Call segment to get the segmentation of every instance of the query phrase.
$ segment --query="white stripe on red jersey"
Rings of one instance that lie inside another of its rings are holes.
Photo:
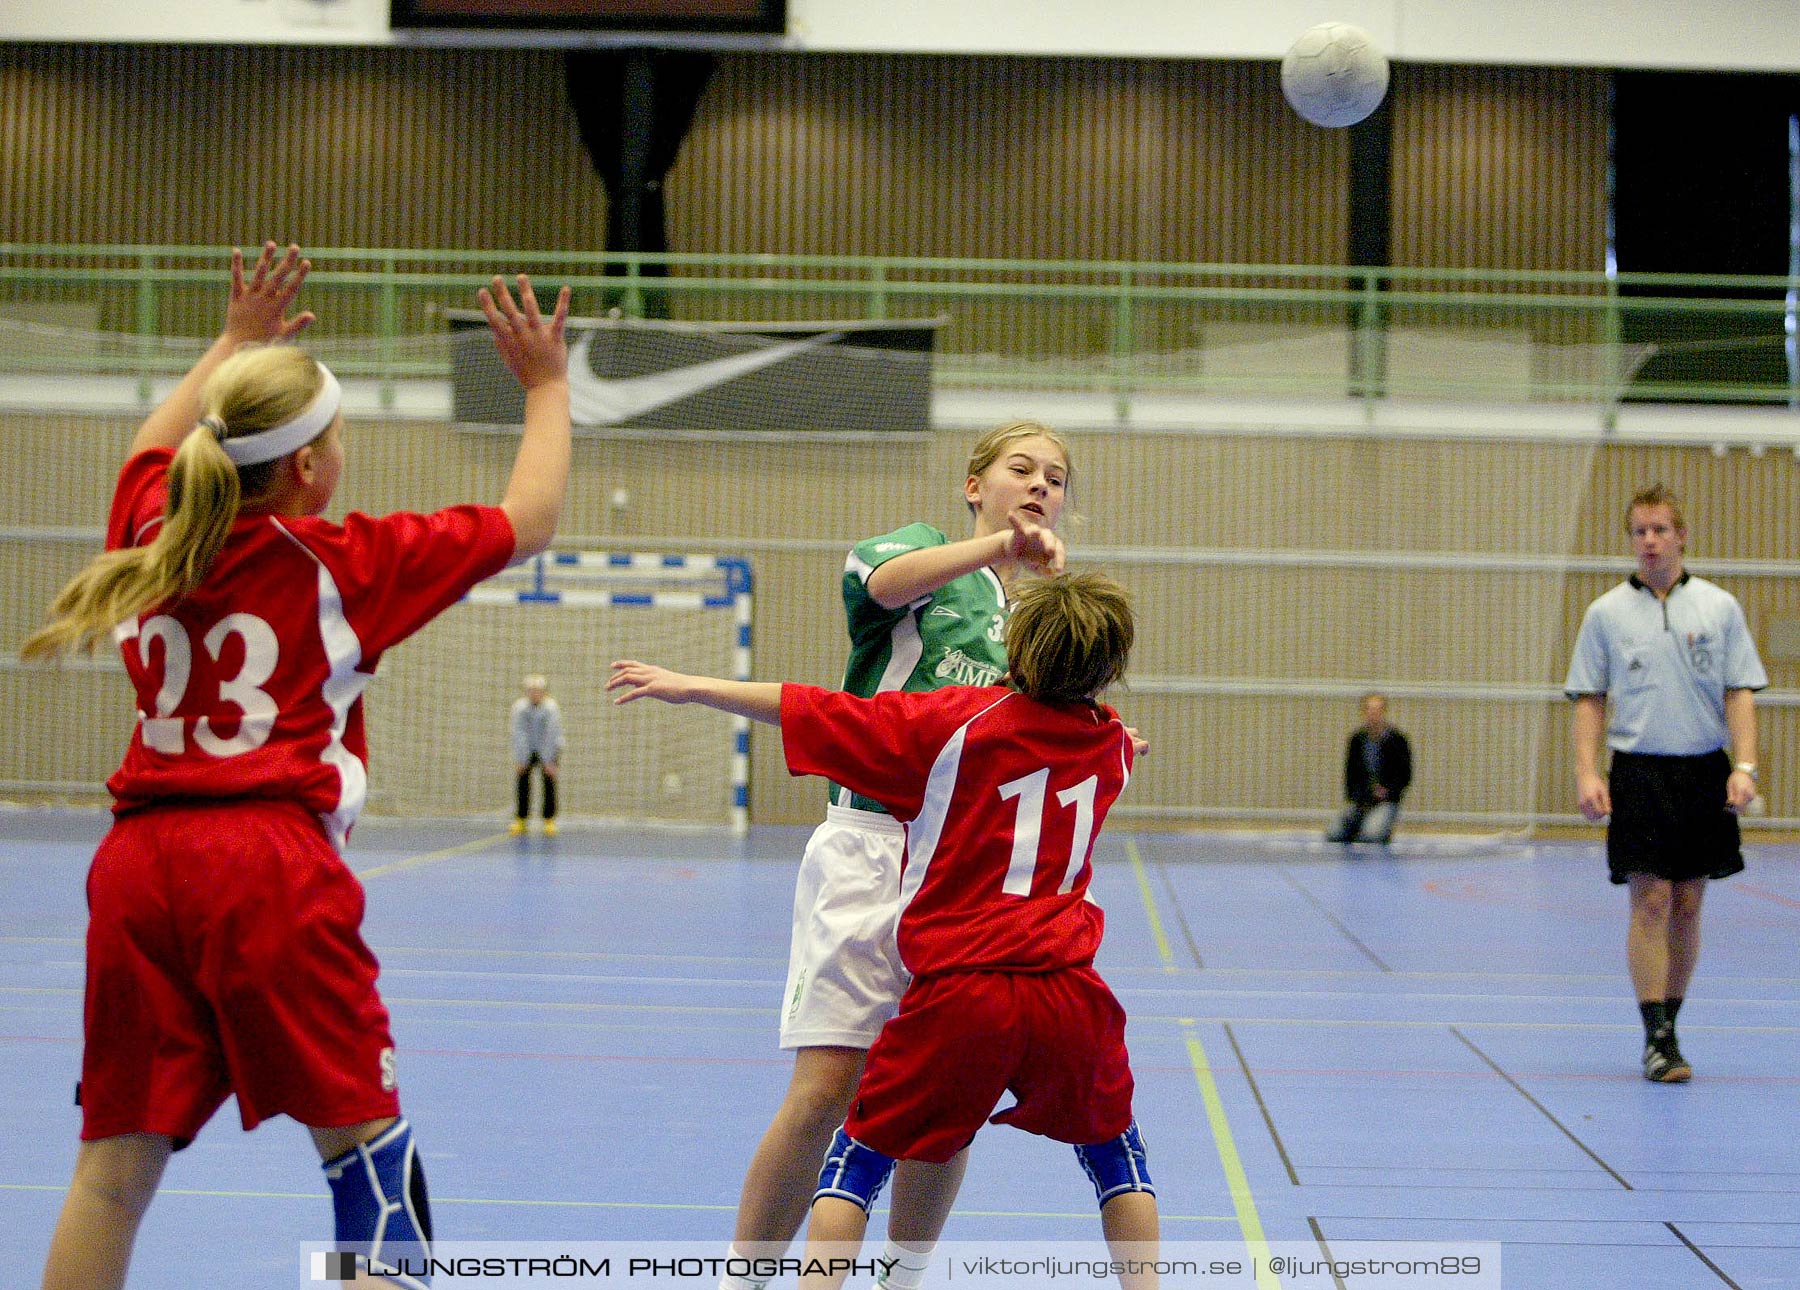
[[[1091,962],[1103,931],[1103,913],[1089,897],[1092,848],[1108,811],[1128,779],[1133,747],[1122,723],[1110,708],[1086,703],[1044,704],[1002,687],[948,688],[926,693],[886,692],[867,698],[805,686],[782,687],[781,722],[788,767],[795,774],[820,774],[882,803],[907,829],[898,938],[903,964],[916,975],[967,970],[1047,971]]]
[[[138,701],[139,722],[122,764],[108,782],[118,812],[161,802],[245,798],[297,800],[318,814],[340,846],[368,796],[362,695],[384,651],[410,635],[509,560],[515,543],[511,524],[497,507],[459,506],[429,514],[349,515],[340,526],[315,517],[241,513],[200,587],[174,605],[160,607],[115,630]],[[139,534],[152,536],[166,496],[169,449],[153,449],[131,458],[121,472],[108,529],[108,549],[132,545]]]

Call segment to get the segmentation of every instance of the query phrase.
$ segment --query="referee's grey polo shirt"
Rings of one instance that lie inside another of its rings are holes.
[[[1614,702],[1606,740],[1614,751],[1669,755],[1698,755],[1724,748],[1729,742],[1724,713],[1724,692],[1729,689],[1761,690],[1769,684],[1738,601],[1722,588],[1685,572],[1663,601],[1635,575],[1592,602],[1583,618],[1565,686],[1569,698],[1609,694]]]

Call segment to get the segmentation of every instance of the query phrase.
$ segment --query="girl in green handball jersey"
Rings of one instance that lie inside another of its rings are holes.
[[[781,1047],[796,1051],[792,1081],[749,1166],[740,1200],[732,1248],[735,1256],[764,1259],[784,1252],[806,1217],[826,1149],[847,1112],[870,1048],[884,1023],[894,1015],[907,978],[895,944],[904,831],[878,804],[834,785],[826,818],[809,839],[796,887],[788,980],[782,1002]],[[930,691],[950,685],[993,685],[1007,672],[1004,634],[1009,586],[1024,575],[1061,573],[1066,551],[1055,530],[1067,500],[1072,472],[1067,445],[1059,435],[1036,422],[1016,421],[987,432],[974,446],[962,491],[972,517],[972,535],[955,541],[929,524],[917,523],[859,542],[847,558],[841,587],[851,645],[842,689],[864,697],[882,691]],[[889,1239],[905,1241],[915,1217],[907,1212],[908,1164],[900,1164]],[[727,1276],[721,1290],[753,1290],[760,1282]]]

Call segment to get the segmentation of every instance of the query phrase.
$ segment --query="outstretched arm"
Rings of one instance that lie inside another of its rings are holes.
[[[621,691],[614,703],[623,704],[642,698],[652,698],[676,705],[694,703],[768,724],[780,725],[782,684],[738,681],[681,674],[655,665],[629,660],[617,660],[611,664],[611,674],[604,687],[608,691]]]
[[[501,276],[477,294],[501,358],[526,391],[525,425],[502,505],[515,530],[514,564],[544,551],[552,540],[564,499],[571,460],[570,401],[564,331],[571,293],[566,286],[560,291],[551,318],[543,318],[528,275],[517,276],[519,296],[516,304]]]
[[[201,416],[201,391],[213,372],[244,343],[283,341],[294,337],[316,318],[309,310],[291,318],[286,315],[312,266],[292,244],[278,260],[276,242],[265,242],[251,275],[246,281],[242,251],[232,250],[230,290],[224,328],[212,345],[140,427],[129,448],[130,456],[154,447],[178,448]]]
[[[883,563],[868,576],[867,587],[870,597],[887,610],[898,609],[928,595],[958,577],[998,563],[1018,562],[1050,575],[1061,573],[1066,557],[1064,545],[1053,530],[1014,515],[1006,531],[911,551]]]

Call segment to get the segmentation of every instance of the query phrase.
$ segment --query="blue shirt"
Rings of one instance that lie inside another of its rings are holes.
[[[1606,743],[1615,751],[1668,755],[1700,755],[1728,746],[1729,738],[1724,712],[1725,691],[1763,689],[1769,683],[1737,599],[1714,584],[1684,573],[1664,599],[1635,576],[1593,601],[1584,616],[1564,688],[1569,697],[1608,695],[1613,699]]]

